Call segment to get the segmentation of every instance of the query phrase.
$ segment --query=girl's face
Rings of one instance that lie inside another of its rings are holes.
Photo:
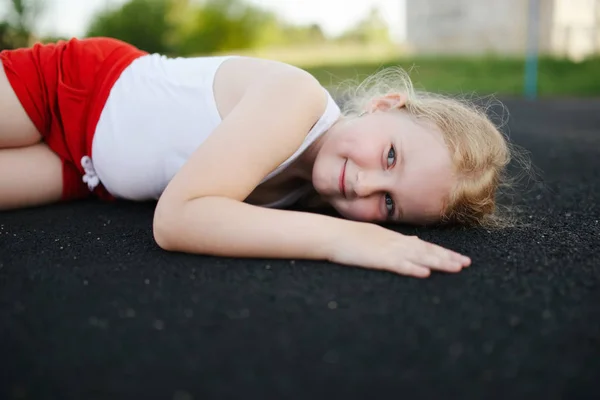
[[[354,220],[380,222],[400,222],[412,224],[424,224],[438,221],[444,206],[444,202],[455,182],[450,155],[441,133],[435,126],[416,121],[404,111],[383,112],[403,105],[405,99],[400,95],[385,97],[373,103],[370,113],[358,118],[342,120],[329,131],[323,139],[313,167],[313,184],[317,192],[343,216]]]

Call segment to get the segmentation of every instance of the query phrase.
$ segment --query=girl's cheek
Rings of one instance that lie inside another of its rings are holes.
[[[362,221],[373,221],[381,219],[380,213],[377,208],[376,202],[372,201],[355,201],[349,204],[347,211],[350,214],[351,218],[356,219]]]

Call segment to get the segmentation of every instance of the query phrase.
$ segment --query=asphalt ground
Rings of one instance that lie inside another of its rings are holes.
[[[206,257],[163,252],[154,244],[151,232],[153,204],[78,202],[0,214],[0,396],[9,399],[167,399],[172,400],[250,398],[302,399],[435,398],[486,399],[597,399],[600,363],[600,101],[569,99],[532,102],[510,99],[504,102],[511,114],[507,128],[513,141],[528,150],[540,176],[515,198],[519,217],[528,224],[498,231],[478,230],[395,228],[470,255],[474,265],[458,275],[436,274],[425,280],[304,260],[254,260]]]

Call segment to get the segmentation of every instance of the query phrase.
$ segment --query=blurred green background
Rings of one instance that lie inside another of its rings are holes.
[[[317,23],[302,25],[290,23],[271,9],[242,0],[130,0],[113,5],[106,0],[106,6],[97,11],[87,25],[84,36],[107,36],[121,39],[149,52],[157,52],[172,56],[190,56],[234,53],[270,58],[291,63],[312,72],[326,87],[333,88],[346,79],[361,79],[383,67],[399,65],[409,70],[415,84],[419,88],[437,92],[491,94],[520,97],[524,92],[525,54],[506,54],[483,51],[467,54],[423,54],[391,39],[389,25],[385,21],[380,10],[374,8],[352,26],[336,36],[327,35]],[[600,92],[600,57],[596,51],[574,60],[572,57],[540,54],[538,70],[538,91],[540,96],[598,96]],[[39,41],[46,42],[69,38],[42,35],[37,32],[36,23],[44,14],[49,3],[43,0],[6,0],[0,25],[0,50],[28,46]]]

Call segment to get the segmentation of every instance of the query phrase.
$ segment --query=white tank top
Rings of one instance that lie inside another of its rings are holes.
[[[213,88],[214,77],[220,65],[230,57],[169,58],[155,53],[137,59],[124,71],[113,87],[99,120],[93,140],[91,160],[86,160],[88,174],[86,182],[99,180],[112,195],[118,198],[140,201],[158,199],[170,181],[192,154],[209,136],[221,121],[214,97]],[[330,94],[324,89],[328,97],[328,102],[325,112],[308,134],[300,147],[296,152],[261,181],[264,182],[279,174],[296,159],[340,117],[340,110]],[[311,189],[309,184],[273,203],[262,205],[266,207],[284,207],[292,204]]]

